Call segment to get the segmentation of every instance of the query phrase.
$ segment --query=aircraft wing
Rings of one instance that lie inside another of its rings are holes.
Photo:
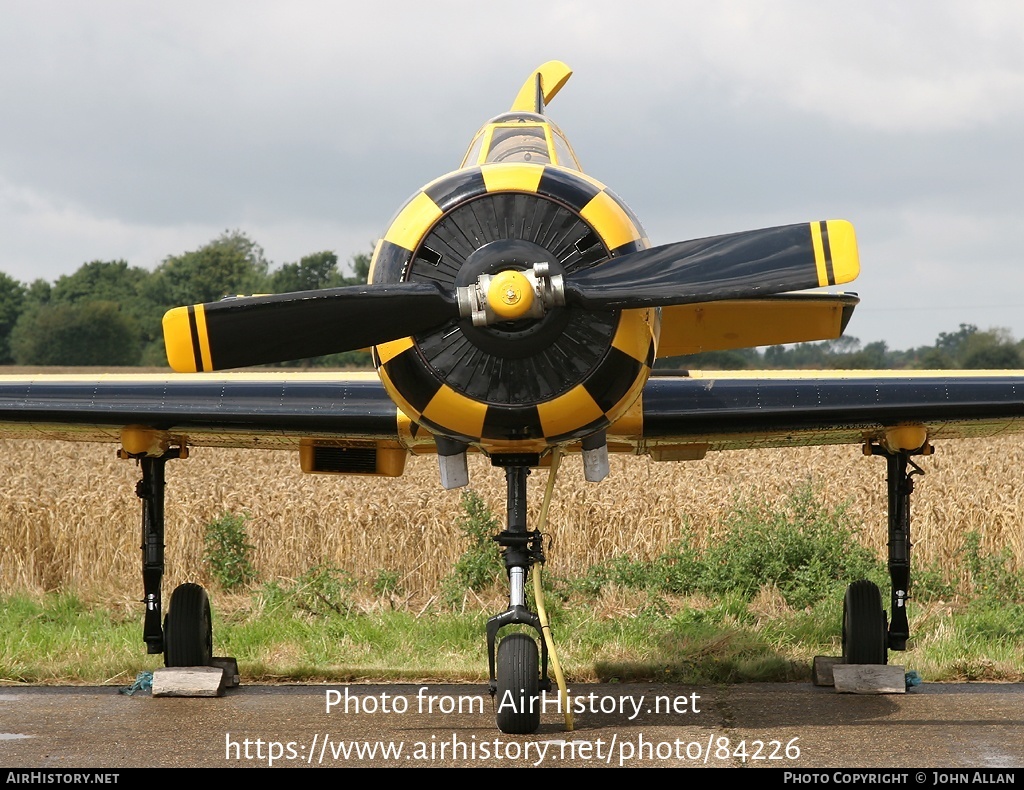
[[[636,431],[636,416],[643,421],[636,448],[660,460],[698,458],[709,450],[884,442],[894,429],[903,427],[924,428],[928,440],[982,437],[1024,431],[1024,371],[729,371],[725,372],[692,372],[682,375],[651,377],[644,388],[641,407],[633,413],[633,425],[612,426],[609,437]]]
[[[649,379],[637,404],[608,431],[610,449],[651,455],[658,460],[683,460],[702,457],[708,450],[860,443],[885,440],[887,432],[906,425],[926,429],[928,441],[989,436],[1024,431],[1024,371],[692,371],[682,375],[656,375]],[[125,426],[144,426],[191,445],[292,450],[310,442],[396,449],[408,443],[417,430],[394,405],[374,373],[304,373],[292,372],[207,374],[0,376],[0,433],[1,437],[121,443]]]
[[[120,442],[125,426],[139,425],[167,433],[171,438],[186,437],[190,445],[280,449],[297,447],[304,439],[345,440],[368,443],[398,441],[398,411],[374,373],[291,373],[234,373],[215,375],[53,375],[0,377],[0,436],[8,437],[83,441]]]

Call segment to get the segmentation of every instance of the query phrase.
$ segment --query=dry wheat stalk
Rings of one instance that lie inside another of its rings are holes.
[[[428,596],[465,548],[454,522],[459,514],[460,493],[441,490],[433,457],[413,458],[401,479],[301,475],[293,453],[199,448],[190,459],[168,464],[165,590],[184,580],[206,577],[201,563],[203,525],[226,510],[251,514],[250,539],[256,548],[254,562],[262,578],[294,578],[318,563],[330,562],[365,578],[380,568],[399,571],[405,589]],[[863,457],[856,446],[718,453],[698,462],[657,464],[645,458],[613,457],[611,478],[598,485],[584,483],[579,459],[567,459],[559,476],[549,527],[549,570],[561,574],[579,573],[592,564],[622,553],[635,557],[652,557],[685,533],[698,548],[713,540],[726,514],[743,496],[780,504],[802,482],[809,479],[829,507],[848,502],[863,543],[885,557],[885,462]],[[139,474],[133,463],[115,459],[111,446],[0,441],[0,590],[97,590],[136,598],[141,594],[139,504],[133,490]],[[1010,548],[1017,568],[1024,567],[1024,490],[1015,483],[1024,455],[1022,437],[939,444],[936,455],[920,460],[928,475],[919,480],[912,504],[915,565],[938,561],[953,568],[965,532],[978,531],[987,552]],[[481,457],[471,460],[471,483],[497,513],[504,513],[504,477]],[[531,476],[530,517],[536,519],[547,471]]]

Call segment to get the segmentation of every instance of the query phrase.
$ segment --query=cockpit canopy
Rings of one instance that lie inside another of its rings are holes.
[[[500,115],[490,120],[475,136],[461,166],[466,167],[485,164],[514,162],[540,164],[551,164],[576,170],[581,170],[573,152],[563,133],[545,115],[523,112],[514,112]]]

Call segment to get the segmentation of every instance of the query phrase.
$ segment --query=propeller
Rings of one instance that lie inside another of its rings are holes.
[[[849,282],[857,277],[859,266],[853,227],[846,221],[822,221],[750,231],[668,244],[609,259],[572,277],[566,283],[566,301],[590,309],[629,309],[740,298],[748,298]]]
[[[416,282],[342,287],[265,296],[231,297],[215,302],[171,309],[162,319],[168,360],[173,370],[180,372],[207,371],[300,359],[367,347],[408,336],[429,327],[442,324],[459,315],[455,294],[432,282]]]
[[[755,297],[851,282],[860,271],[853,225],[843,220],[833,220],[756,230],[663,245],[612,258],[564,276],[548,274],[546,264],[536,264],[533,272],[480,277],[480,282],[452,290],[432,282],[363,285],[277,295],[228,298],[218,302],[171,309],[163,321],[168,360],[175,371],[193,372],[280,362],[372,346],[416,334],[461,317],[472,317],[475,324],[535,317],[564,303],[590,310],[617,310]]]

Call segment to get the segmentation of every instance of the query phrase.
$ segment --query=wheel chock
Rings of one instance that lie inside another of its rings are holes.
[[[904,666],[885,664],[835,664],[832,668],[835,691],[841,693],[866,694],[906,694],[906,675]]]
[[[226,684],[226,670],[221,667],[165,667],[153,671],[152,692],[153,697],[216,697],[223,696]]]

